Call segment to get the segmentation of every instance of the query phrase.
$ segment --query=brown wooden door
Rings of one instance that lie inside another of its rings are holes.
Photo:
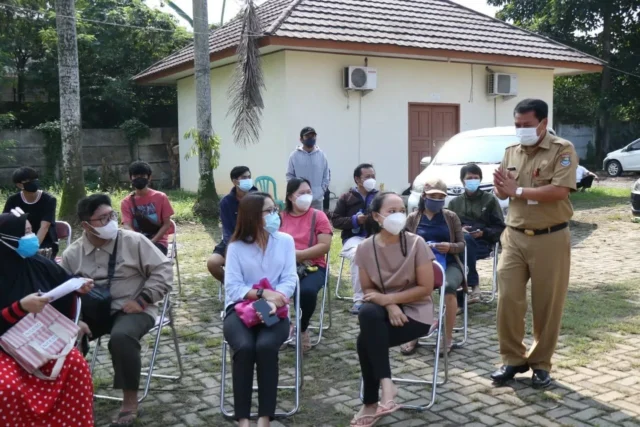
[[[427,156],[434,157],[445,142],[454,135],[459,132],[459,106],[455,105],[429,104],[409,104],[409,156],[408,179],[411,184],[415,178],[422,170],[420,163],[421,159]]]

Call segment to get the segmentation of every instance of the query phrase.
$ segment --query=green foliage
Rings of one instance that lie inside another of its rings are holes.
[[[11,113],[7,113],[5,114],[0,114],[0,130],[4,130],[13,129],[15,126],[17,121],[15,116]]]
[[[49,182],[55,181],[56,169],[60,165],[62,158],[62,144],[60,126],[60,122],[57,120],[53,121],[42,123],[34,128],[43,134],[45,140],[45,144],[43,151],[45,158],[45,179]]]
[[[15,161],[15,157],[11,154],[10,150],[16,147],[17,143],[15,140],[0,140],[0,166],[6,166],[10,165]],[[0,114],[0,131],[6,129],[12,129],[14,126],[16,120],[14,116],[10,113],[6,114]]]
[[[197,157],[200,153],[209,151],[211,154],[211,168],[215,169],[219,166],[220,156],[220,145],[221,141],[218,135],[212,135],[206,140],[200,137],[197,129],[193,128],[184,133],[184,139],[193,139],[194,141],[190,149],[185,155],[185,159],[188,160],[192,157]]]
[[[100,174],[98,170],[91,168],[85,170],[84,175],[84,179],[87,192],[95,192],[99,190],[100,182]]]
[[[83,124],[84,128],[113,128],[133,117],[152,126],[165,126],[170,123],[176,112],[176,87],[137,86],[130,78],[188,43],[191,36],[172,15],[150,7],[142,0],[77,0],[76,5],[81,104]],[[16,74],[26,93],[42,93],[45,103],[21,103],[12,110],[25,128],[43,121],[54,120],[59,118],[57,56],[57,42],[54,3],[41,0],[12,0],[11,4],[39,11],[35,13],[0,7],[0,52],[6,53],[0,57],[0,69],[6,66],[11,74]],[[119,26],[99,24],[101,21],[113,22]],[[153,31],[145,28],[157,28],[165,31]]]
[[[129,145],[129,149],[131,160],[133,161],[139,158],[136,152],[138,147],[139,140],[148,137],[150,134],[150,130],[148,126],[137,119],[133,118],[125,121],[118,127],[124,131],[127,141]]]

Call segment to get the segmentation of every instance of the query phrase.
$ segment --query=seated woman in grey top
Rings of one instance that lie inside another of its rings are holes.
[[[402,198],[394,193],[386,192],[378,195],[371,204],[368,220],[374,234],[359,245],[355,258],[358,267],[365,301],[359,312],[360,333],[357,340],[357,347],[364,384],[363,406],[351,421],[351,426],[363,427],[375,424],[378,419],[399,409],[399,405],[395,402],[397,390],[391,379],[389,349],[428,334],[433,318],[433,307],[431,296],[434,284],[433,263],[434,256],[419,236],[405,231],[406,211]],[[382,388],[382,395],[379,399],[379,388]]]

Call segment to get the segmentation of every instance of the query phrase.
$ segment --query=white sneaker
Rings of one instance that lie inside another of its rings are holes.
[[[472,288],[471,292],[469,294],[468,299],[468,303],[471,304],[477,303],[481,302],[482,298],[481,292],[478,285],[477,287]]]

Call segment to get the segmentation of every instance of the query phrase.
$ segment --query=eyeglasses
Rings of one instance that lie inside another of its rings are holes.
[[[107,225],[109,222],[114,220],[117,221],[118,219],[118,215],[116,211],[111,211],[110,213],[106,214],[94,219],[90,219],[89,222],[97,222],[101,224],[103,226]]]
[[[271,208],[262,210],[263,215],[265,213],[271,214],[276,213],[276,214],[279,213],[279,208],[277,207],[273,207]]]

